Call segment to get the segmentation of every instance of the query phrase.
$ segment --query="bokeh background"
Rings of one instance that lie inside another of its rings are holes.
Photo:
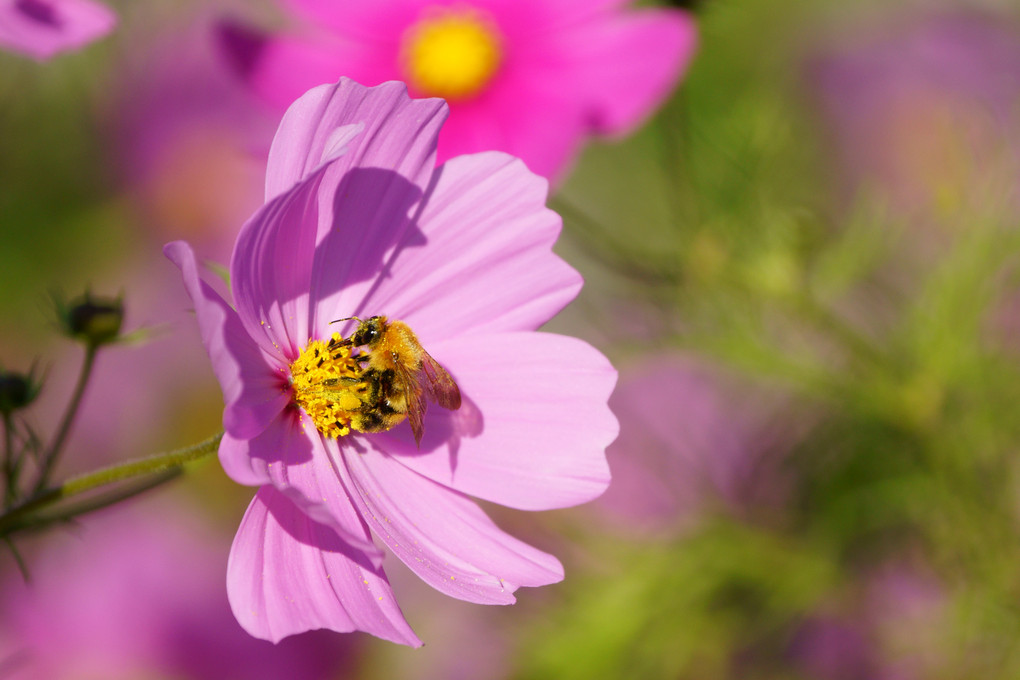
[[[586,276],[586,288],[548,328],[587,339],[610,357],[621,373],[613,404],[622,432],[608,453],[615,479],[605,497],[585,507],[541,514],[487,508],[504,528],[561,558],[568,574],[563,584],[519,592],[519,604],[505,609],[461,603],[436,593],[395,562],[386,564],[404,613],[427,646],[413,651],[360,634],[309,633],[276,646],[246,637],[230,615],[223,584],[230,540],[252,492],[229,481],[214,461],[143,497],[19,543],[34,578],[27,588],[8,552],[0,555],[0,678],[628,678],[884,680],[1020,677],[1020,54],[1020,13],[1011,1],[702,0],[694,5],[701,45],[684,80],[658,114],[632,137],[589,144],[549,199],[566,223],[557,251]],[[163,242],[186,237],[210,259],[226,262],[236,230],[259,204],[265,152],[279,116],[240,88],[210,39],[214,20],[229,15],[269,26],[285,20],[270,1],[110,0],[121,20],[111,37],[43,64],[0,52],[0,365],[11,370],[45,369],[45,388],[27,416],[40,433],[51,432],[76,376],[82,350],[56,333],[51,294],[124,294],[127,327],[155,329],[148,343],[102,351],[60,475],[199,441],[219,429],[222,403],[176,270],[160,255]]]

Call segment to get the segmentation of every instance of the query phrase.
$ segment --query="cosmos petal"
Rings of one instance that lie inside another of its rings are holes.
[[[461,4],[457,3],[438,3],[433,0],[388,0],[384,2],[337,2],[333,0],[283,0],[287,6],[304,15],[316,25],[326,26],[344,35],[361,38],[366,42],[397,41],[394,37],[403,35],[406,29],[424,13],[440,4]],[[559,29],[628,3],[631,0],[472,0],[470,7],[488,11],[498,22],[501,30],[513,38],[527,38],[535,36],[537,26],[546,29]]]
[[[433,169],[435,134],[445,115],[445,105],[439,100],[410,101],[402,84],[392,83],[369,90],[344,79],[339,84],[313,89],[290,108],[276,136],[270,158],[270,176],[299,177],[310,167],[313,172],[268,202],[241,230],[230,266],[239,316],[250,334],[258,340],[265,351],[278,353],[291,362],[310,338],[329,337],[331,321],[357,313],[353,308],[368,286],[383,266],[388,252],[399,239],[422,240],[411,216]],[[337,146],[347,152],[320,165],[322,155]],[[338,145],[338,128],[343,143]]]
[[[227,587],[231,606],[239,623],[253,636],[276,642],[288,636],[310,630],[325,628],[339,632],[364,631],[390,641],[417,647],[422,644],[405,620],[382,570],[337,537],[331,529],[313,521],[294,506],[282,493],[271,487],[262,487],[254,498],[242,521],[232,547],[228,564]],[[349,532],[357,531],[367,540],[369,532],[352,509],[347,519]]]
[[[320,214],[319,190],[325,175],[332,167],[327,163],[287,191],[268,202],[242,227],[235,245],[230,266],[233,293],[239,317],[249,335],[268,353],[276,356],[280,364],[287,366],[295,359],[309,339],[310,294],[309,289],[312,272],[312,259],[319,222],[330,218]]]
[[[314,24],[328,27],[333,30],[374,41],[389,40],[395,42],[394,36],[400,36],[406,28],[426,5],[431,4],[430,0],[389,0],[385,2],[337,2],[333,0],[283,0],[284,4],[311,20]]]
[[[578,91],[573,97],[587,101],[586,121],[596,133],[621,134],[634,129],[663,101],[678,81],[694,54],[697,44],[695,21],[685,12],[669,9],[650,9],[608,16],[603,20],[588,22],[562,34],[556,44],[556,51],[563,56],[559,68],[549,69],[545,77],[568,83]]]
[[[426,246],[404,248],[384,272],[378,286],[370,290],[362,307],[364,314],[386,314],[409,323],[424,343],[467,333],[533,329],[549,319],[576,296],[582,284],[581,276],[551,251],[562,225],[559,216],[544,206],[549,183],[528,171],[520,161],[498,151],[455,158],[437,172],[438,178],[419,221]],[[487,295],[464,295],[464,289],[500,292]]]
[[[584,99],[578,96],[572,85],[561,78],[551,78],[541,72],[543,68],[521,64],[511,72],[509,68],[492,86],[485,99],[458,107],[442,132],[438,161],[443,164],[461,155],[474,153],[481,149],[497,149],[522,159],[532,173],[551,179],[554,183],[564,175],[568,163],[577,152],[588,130],[584,114]]]
[[[465,399],[460,411],[452,412],[434,406],[426,413],[425,432],[420,451],[404,427],[383,435],[385,450],[405,466],[457,491],[511,507],[527,510],[542,510],[566,507],[590,501],[605,491],[611,478],[604,451],[619,432],[616,419],[606,404],[616,382],[616,372],[603,355],[583,341],[570,337],[544,333],[508,333],[482,336],[464,336],[429,348],[430,353],[453,374]]]
[[[333,469],[318,431],[293,410],[286,410],[258,436],[247,440],[229,441],[229,448],[226,454],[221,444],[220,457],[228,474],[241,484],[248,480],[261,484],[270,484],[280,491],[313,520],[330,527],[349,545],[364,553],[377,565],[381,564],[383,553],[371,540],[365,538],[360,530],[350,532],[347,528],[349,516],[354,512],[351,502]]]
[[[117,17],[108,7],[90,0],[22,0],[18,2],[10,0],[0,3],[0,48],[14,50],[40,61],[47,59],[62,51],[77,49],[109,33],[116,24]]]
[[[366,85],[375,85],[395,79],[396,73],[388,67],[387,48],[374,42],[338,39],[334,40],[321,40],[304,36],[268,35],[236,22],[227,20],[219,23],[216,36],[220,46],[239,77],[264,100],[283,110],[311,88],[327,83],[334,83],[341,74]]]
[[[376,448],[376,440],[366,437],[361,440],[366,446],[365,452],[345,450],[337,465],[342,481],[348,488],[361,515],[375,534],[416,574],[439,591],[458,599],[485,604],[510,604],[516,600],[512,594],[519,586],[539,586],[561,581],[563,576],[562,566],[557,559],[516,539],[499,529],[474,502],[415,473]]]
[[[371,89],[346,78],[341,78],[336,84],[314,87],[295,101],[285,113],[272,144],[267,167],[266,192],[267,200],[289,189],[320,166],[327,140],[336,127],[363,124],[365,129],[351,144],[349,152],[343,156],[336,170],[339,176],[352,168],[383,168],[398,173],[421,189],[425,188],[434,168],[436,139],[449,110],[441,99],[410,99],[403,83],[391,81]]]
[[[289,401],[289,396],[280,379],[279,369],[263,354],[245,331],[237,314],[211,287],[200,279],[194,253],[187,243],[179,241],[165,245],[164,254],[181,270],[186,289],[194,304],[201,336],[223,394],[225,405],[223,420],[225,429],[230,436],[242,439],[254,436],[263,431]]]
[[[260,486],[270,483],[270,479],[263,465],[256,466],[251,455],[252,442],[264,435],[266,430],[257,437],[240,439],[225,433],[220,443],[218,456],[225,473],[234,481],[240,484],[248,486]],[[272,423],[267,427],[267,431],[275,428]]]

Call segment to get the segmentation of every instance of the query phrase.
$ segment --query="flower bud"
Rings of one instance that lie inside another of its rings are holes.
[[[7,415],[15,411],[27,407],[38,396],[41,386],[35,379],[31,372],[27,375],[0,369],[0,413]]]
[[[95,347],[118,340],[124,314],[123,299],[101,298],[94,298],[87,292],[83,296],[66,305],[58,301],[58,311],[64,331],[73,338]]]

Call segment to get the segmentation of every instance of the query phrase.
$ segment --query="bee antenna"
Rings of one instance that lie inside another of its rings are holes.
[[[329,322],[329,324],[337,323],[349,320],[355,320],[362,324],[363,322],[359,317],[355,316],[350,316],[339,319],[335,320]]]

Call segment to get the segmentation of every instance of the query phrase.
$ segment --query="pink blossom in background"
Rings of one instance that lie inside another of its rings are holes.
[[[820,680],[908,680],[883,665],[877,649],[868,636],[868,632],[855,622],[845,621],[835,618],[820,616],[804,621],[794,636],[789,649],[789,656],[805,677]]]
[[[253,639],[242,630],[231,613],[223,587],[223,565],[226,560],[226,543],[180,506],[164,500],[151,500],[85,519],[83,524],[51,537],[39,553],[28,556],[33,581],[26,585],[10,560],[5,560],[0,617],[0,674],[7,680],[66,680],[70,678],[103,678],[107,680],[134,680],[138,678],[188,678],[194,680],[250,680],[282,678],[327,679],[352,666],[354,649],[349,640],[316,632],[276,645]]]
[[[20,53],[40,61],[48,59],[60,52],[78,49],[108,34],[116,23],[116,15],[104,5],[88,0],[0,0],[0,48]]]
[[[329,0],[284,0],[284,6],[316,27],[292,34],[264,36],[231,23],[224,26],[224,43],[239,72],[255,90],[282,108],[310,87],[344,76],[372,85],[395,79],[407,82],[412,95],[444,97],[452,112],[440,138],[439,162],[466,153],[497,149],[521,158],[535,174],[559,178],[587,135],[623,135],[641,124],[668,95],[685,70],[697,44],[694,23],[689,14],[673,9],[625,9],[625,0],[383,0],[342,3]]]
[[[629,532],[638,526],[659,530],[688,522],[707,508],[721,505],[736,510],[745,507],[782,504],[789,481],[781,471],[781,457],[803,428],[787,419],[769,417],[779,411],[774,395],[769,401],[771,407],[763,408],[764,399],[750,396],[746,387],[693,357],[662,353],[624,371],[609,404],[620,421],[620,436],[606,452],[614,478],[611,487],[596,505],[620,519]]]
[[[796,667],[808,677],[820,680],[917,680],[936,676],[944,667],[943,642],[940,638],[940,627],[945,625],[945,592],[930,575],[905,563],[891,562],[849,586],[855,591],[828,611],[818,613],[802,621],[791,638],[787,654]]]
[[[511,604],[517,587],[556,583],[564,576],[558,560],[503,533],[468,496],[524,510],[560,509],[601,495],[610,480],[603,450],[616,435],[617,424],[606,403],[617,375],[603,355],[577,339],[533,331],[571,301],[581,287],[581,277],[550,251],[562,223],[545,205],[548,184],[510,156],[495,152],[455,158],[436,169],[436,140],[448,110],[440,99],[411,100],[400,82],[369,89],[343,78],[305,93],[286,113],[269,153],[265,204],[241,229],[230,265],[235,310],[201,278],[192,249],[182,241],[167,245],[166,254],[181,268],[226,405],[220,459],[228,475],[240,483],[260,487],[236,535],[228,569],[228,591],[237,620],[254,636],[276,640],[307,629],[359,630],[409,645],[421,644],[404,619],[380,565],[374,535],[424,581],[450,596],[476,603]],[[354,323],[330,324],[334,319],[381,314],[404,321],[459,384],[464,403],[459,411],[430,410],[419,449],[406,422],[388,432],[325,438],[294,401],[289,368],[309,342],[352,332]]]
[[[832,137],[842,180],[851,199],[861,187],[878,191],[896,212],[929,220],[963,207],[984,211],[997,206],[1019,208],[1020,131],[1020,26],[1007,16],[960,10],[917,17],[916,13],[875,20],[847,33],[843,22],[839,40],[826,43],[810,68],[811,82],[820,105],[824,125]]]
[[[241,85],[214,51],[212,22],[202,14],[188,18],[188,29],[168,31],[158,36],[125,36],[131,55],[118,74],[108,133],[116,150],[117,163],[132,202],[139,212],[137,221],[162,242],[172,238],[184,238],[202,245],[214,260],[227,261],[237,227],[261,205],[265,159],[280,115]]]

